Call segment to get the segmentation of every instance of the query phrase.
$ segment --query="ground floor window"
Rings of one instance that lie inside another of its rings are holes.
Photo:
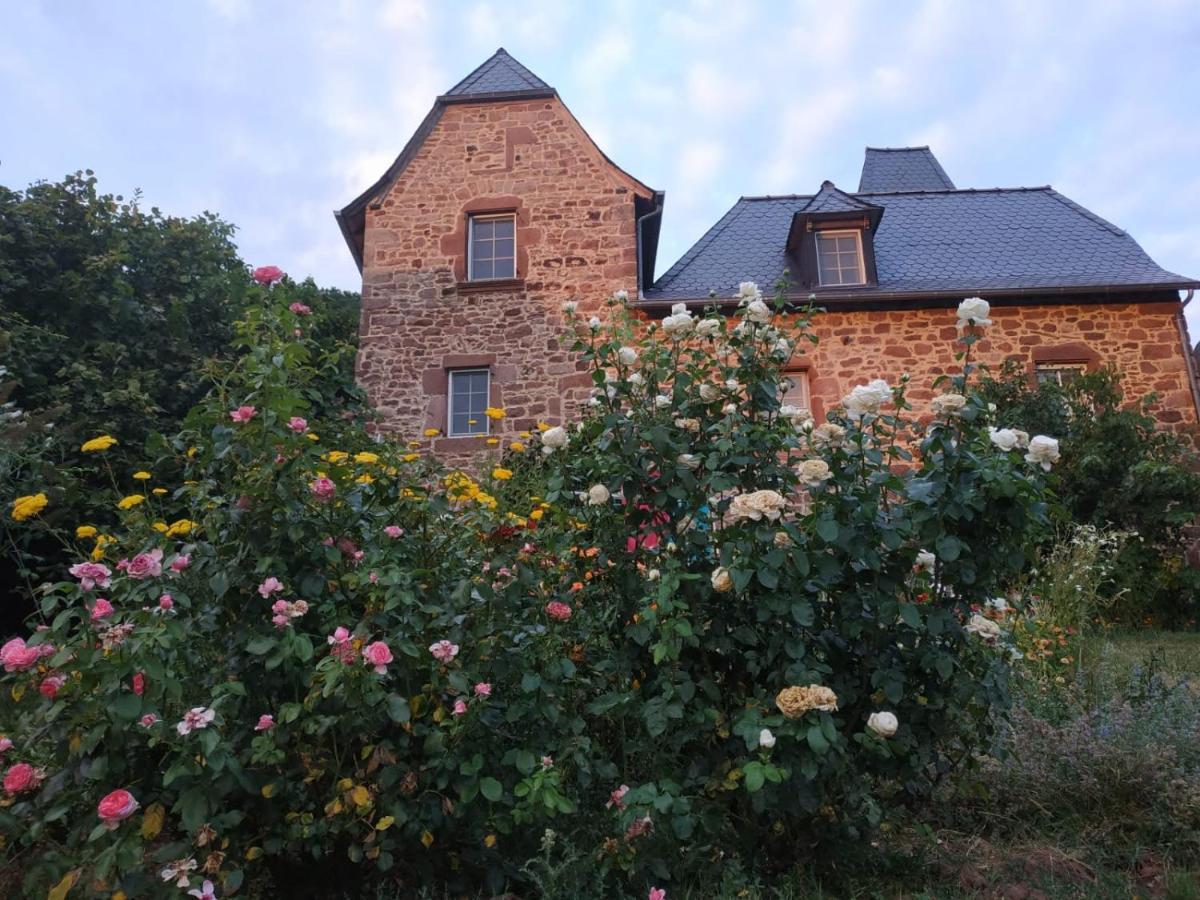
[[[792,370],[784,372],[784,392],[782,403],[807,411],[811,411],[811,402],[809,378],[808,370]]]
[[[1088,370],[1085,362],[1054,362],[1052,363],[1038,363],[1035,367],[1035,378],[1039,385],[1049,383],[1064,387]]]
[[[489,420],[486,414],[490,393],[490,373],[488,369],[451,370],[448,375],[448,412],[447,435],[452,436],[463,436],[487,434],[489,430]]]

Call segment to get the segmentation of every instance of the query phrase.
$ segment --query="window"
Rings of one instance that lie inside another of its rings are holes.
[[[515,255],[515,217],[511,214],[499,215],[471,216],[469,220],[468,255],[468,280],[473,281],[499,279],[511,279],[516,277]]]
[[[861,236],[857,230],[817,232],[816,239],[819,284],[823,286],[858,285],[865,283]]]
[[[782,404],[791,406],[808,411],[811,409],[809,378],[807,370],[795,370],[783,373],[786,381]]]
[[[489,430],[489,420],[485,412],[489,404],[490,374],[487,369],[450,371],[448,381],[448,420],[447,435],[452,436],[487,434]]]
[[[1053,363],[1040,363],[1035,366],[1035,377],[1038,384],[1053,383],[1060,387],[1064,387],[1076,378],[1086,372],[1086,363],[1058,362]]]

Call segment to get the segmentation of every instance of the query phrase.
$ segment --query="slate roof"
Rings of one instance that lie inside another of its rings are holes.
[[[873,297],[1022,293],[1099,290],[1112,287],[1172,290],[1200,287],[1200,283],[1161,269],[1125,232],[1048,187],[1006,189],[862,192],[846,196],[884,208],[874,239],[878,285],[819,290],[819,299],[869,299]],[[793,216],[811,206],[814,195],[741,198],[710,230],[645,293],[646,300],[703,299],[713,291],[720,297],[733,296],[742,280],[755,280],[765,288],[775,284],[790,264],[784,248]]]
[[[844,212],[854,213],[871,211],[877,207],[839,190],[832,182],[826,181],[822,185],[818,193],[811,198],[801,211],[805,213],[821,213]]]
[[[953,190],[955,186],[928,146],[905,148],[866,148],[858,192],[923,190]]]
[[[488,59],[443,95],[446,99],[529,92],[552,93],[553,89],[510,55],[501,47]]]

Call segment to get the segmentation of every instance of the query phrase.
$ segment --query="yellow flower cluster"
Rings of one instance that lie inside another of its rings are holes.
[[[77,539],[84,539],[96,536],[98,532],[94,526],[86,525],[81,525],[76,528],[76,535]]]
[[[120,510],[128,510],[133,508],[144,502],[147,498],[142,494],[133,494],[125,497],[120,500],[117,505]]]
[[[492,477],[497,480],[504,481],[511,479],[513,475],[512,470],[497,466],[492,471]]]
[[[443,483],[447,491],[448,498],[453,501],[474,501],[489,509],[495,509],[497,505],[496,498],[482,490],[469,476],[459,470],[446,476]]]
[[[116,543],[116,538],[112,536],[103,534],[97,534],[95,546],[91,554],[92,561],[98,561],[104,557],[106,548],[111,545]]]
[[[195,523],[187,519],[180,519],[172,523],[167,529],[165,533],[167,537],[188,536],[195,527]]]
[[[18,497],[13,502],[11,512],[11,518],[16,521],[21,522],[39,514],[48,504],[48,499],[45,493]]]
[[[488,406],[485,410],[485,413],[488,418],[497,421],[504,419],[506,415],[505,409]]]
[[[343,451],[337,450],[331,450],[321,456],[322,459],[336,465],[344,462],[349,459],[349,454]]]
[[[152,477],[151,473],[143,470],[136,472],[132,474],[133,479],[143,481],[148,480]]]
[[[357,453],[354,457],[354,462],[361,464],[374,464],[378,463],[379,459],[378,455],[374,453],[365,451]]]
[[[99,452],[104,451],[119,443],[116,439],[108,435],[101,435],[84,443],[81,447],[81,452]]]

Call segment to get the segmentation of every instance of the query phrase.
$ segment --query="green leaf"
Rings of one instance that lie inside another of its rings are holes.
[[[918,629],[922,626],[920,611],[916,605],[908,603],[901,603],[899,609],[901,619],[911,628]]]
[[[833,520],[829,518],[823,518],[817,521],[816,531],[819,537],[827,543],[831,543],[837,540],[839,532],[838,524]]]
[[[407,699],[396,694],[390,694],[388,698],[388,715],[391,720],[399,724],[403,724],[411,720],[411,709]]]
[[[111,709],[117,718],[127,722],[131,722],[139,717],[142,707],[141,697],[131,692],[120,694],[111,704]]]
[[[948,562],[953,561],[959,558],[963,545],[956,537],[949,535],[941,535],[936,542],[936,555],[942,560]]]
[[[743,770],[745,786],[748,792],[754,793],[760,790],[764,785],[766,776],[762,764],[758,762],[753,762],[746,765]]]
[[[828,750],[830,745],[823,732],[820,725],[811,725],[807,731],[806,736],[807,741],[811,749],[818,755],[824,755]]]
[[[479,784],[480,791],[485,798],[492,802],[496,802],[501,799],[503,792],[503,788],[500,782],[494,778],[490,777],[484,777]]]
[[[253,655],[263,655],[267,653],[276,646],[276,641],[275,637],[265,636],[252,639],[246,646],[246,651]]]
[[[535,757],[533,753],[527,750],[519,750],[515,755],[514,763],[517,769],[523,774],[528,775],[534,770],[536,763]]]

